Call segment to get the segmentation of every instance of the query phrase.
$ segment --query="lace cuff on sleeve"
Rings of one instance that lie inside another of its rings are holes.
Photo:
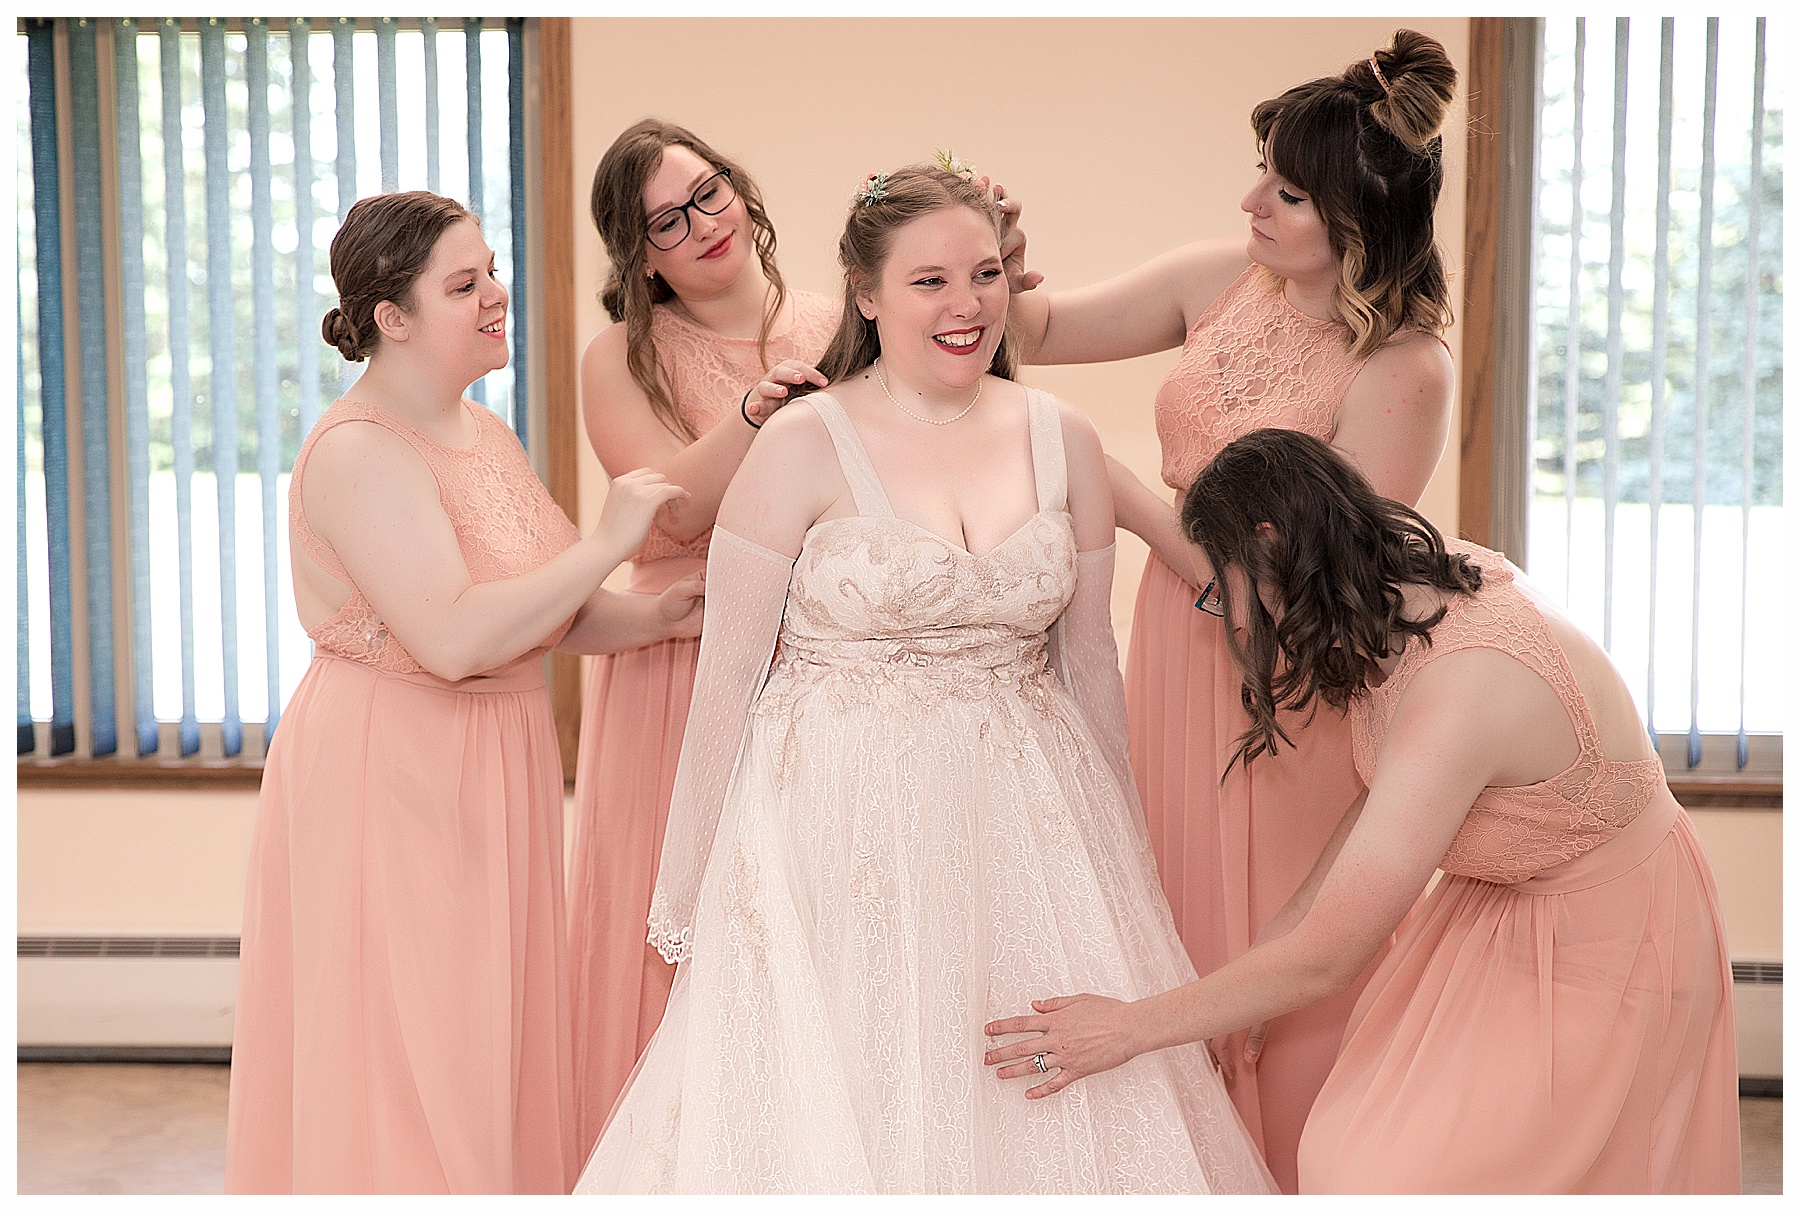
[[[1068,606],[1051,629],[1048,650],[1049,663],[1066,686],[1101,749],[1101,756],[1135,800],[1135,786],[1129,763],[1129,745],[1123,684],[1111,614],[1111,591],[1117,545],[1078,553],[1076,587]]]
[[[660,862],[649,915],[649,941],[670,964],[689,958],[693,913],[730,781],[740,756],[749,708],[765,682],[781,623],[794,560],[714,526],[707,565],[706,612],[695,685],[668,816]]]

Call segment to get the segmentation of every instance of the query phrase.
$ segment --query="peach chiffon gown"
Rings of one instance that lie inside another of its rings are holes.
[[[1740,1189],[1736,1038],[1728,953],[1713,876],[1688,817],[1668,791],[1659,760],[1613,761],[1603,755],[1590,709],[1555,638],[1504,557],[1471,544],[1451,542],[1483,567],[1483,587],[1473,596],[1455,598],[1427,644],[1409,645],[1388,680],[1350,708],[1357,767],[1369,778],[1395,705],[1418,669],[1452,652],[1483,647],[1509,654],[1555,689],[1576,729],[1580,755],[1567,770],[1539,784],[1483,790],[1440,865],[1445,876],[1408,920],[1356,1005],[1339,1059],[1312,1110],[1298,1155],[1303,1193],[1737,1193]]]
[[[1323,705],[1310,723],[1283,717],[1295,746],[1220,779],[1248,722],[1220,618],[1195,609],[1196,589],[1152,552],[1140,583],[1126,672],[1131,757],[1167,897],[1195,968],[1204,975],[1240,956],[1308,874],[1344,812],[1362,789],[1351,755],[1347,720]],[[1181,494],[1216,454],[1238,436],[1266,426],[1296,430],[1330,441],[1338,408],[1364,361],[1350,357],[1345,326],[1309,317],[1290,306],[1274,276],[1254,264],[1217,298],[1189,332],[1182,354],[1158,392],[1154,406],[1166,484]],[[1284,1193],[1296,1191],[1295,1155],[1309,1108],[1331,1065],[1361,982],[1349,991],[1275,1020],[1258,1063],[1227,1083],[1235,1104]]]
[[[310,633],[317,647],[267,755],[250,855],[227,1130],[226,1190],[235,1193],[565,1193],[578,1173],[565,961],[560,760],[539,648],[482,675],[450,683],[425,671],[395,639],[354,584],[344,607]],[[464,402],[478,420],[478,439],[466,449],[440,446],[379,408],[344,398],[320,419],[296,459],[288,497],[293,546],[341,581],[350,579],[331,549],[308,527],[301,499],[308,458],[320,435],[347,421],[373,422],[403,438],[431,468],[470,574],[479,583],[527,572],[577,541],[579,535],[539,482],[512,432],[490,410]]]
[[[597,1140],[621,1089],[662,1017],[675,971],[646,942],[649,905],[694,682],[700,640],[673,639],[635,650],[595,658],[586,681],[575,791],[574,843],[570,874],[569,921],[579,1148],[584,1158]],[[689,427],[701,435],[723,421],[743,425],[738,411],[743,392],[766,373],[754,340],[724,337],[661,304],[653,310],[651,334],[672,399]],[[821,294],[791,291],[792,325],[766,342],[769,366],[790,357],[816,363],[836,328],[840,304]],[[634,558],[629,592],[656,593],[705,566],[711,530],[685,543],[655,529]]]

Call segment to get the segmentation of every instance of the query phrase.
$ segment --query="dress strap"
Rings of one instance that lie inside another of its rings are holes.
[[[1034,476],[1036,482],[1039,511],[1065,511],[1067,504],[1068,475],[1059,408],[1055,397],[1039,389],[1027,387],[1026,392]]]
[[[805,397],[826,425],[838,457],[843,474],[850,487],[859,513],[865,516],[894,517],[894,513],[855,427],[837,400],[827,393],[819,392]]]

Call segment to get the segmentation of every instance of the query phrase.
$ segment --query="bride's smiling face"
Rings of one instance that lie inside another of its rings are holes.
[[[877,287],[856,297],[864,316],[876,320],[883,360],[902,378],[919,390],[960,390],[974,385],[989,368],[1003,336],[1009,299],[996,232],[989,217],[967,206],[954,203],[924,215],[895,230]]]

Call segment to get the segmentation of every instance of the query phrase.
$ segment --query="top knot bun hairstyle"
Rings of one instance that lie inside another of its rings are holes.
[[[864,318],[857,303],[857,293],[873,290],[889,257],[895,233],[905,225],[928,214],[953,206],[965,206],[988,219],[998,237],[1002,217],[988,190],[973,182],[973,171],[943,155],[939,164],[914,164],[866,179],[852,198],[839,245],[838,261],[844,272],[843,307],[838,328],[817,369],[834,384],[871,366],[881,352],[876,321]],[[1016,365],[1008,337],[1003,333],[987,372],[1002,378],[1013,379]],[[813,389],[804,383],[789,393],[793,399]],[[953,163],[960,171],[947,171],[941,163]]]
[[[320,336],[349,362],[361,362],[374,351],[380,338],[373,314],[378,304],[387,300],[408,311],[413,305],[413,288],[441,234],[460,219],[478,220],[457,201],[421,190],[370,195],[353,203],[330,246],[330,269],[339,293],[339,304],[324,314]]]
[[[1442,129],[1455,93],[1457,73],[1441,43],[1423,33],[1398,29],[1389,45],[1334,76],[1315,79],[1256,106],[1251,122],[1269,167],[1310,196],[1325,224],[1333,252],[1339,258],[1338,311],[1351,330],[1353,353],[1365,357],[1403,327],[1440,333],[1452,320],[1443,263],[1435,244],[1433,215],[1442,183]]]

